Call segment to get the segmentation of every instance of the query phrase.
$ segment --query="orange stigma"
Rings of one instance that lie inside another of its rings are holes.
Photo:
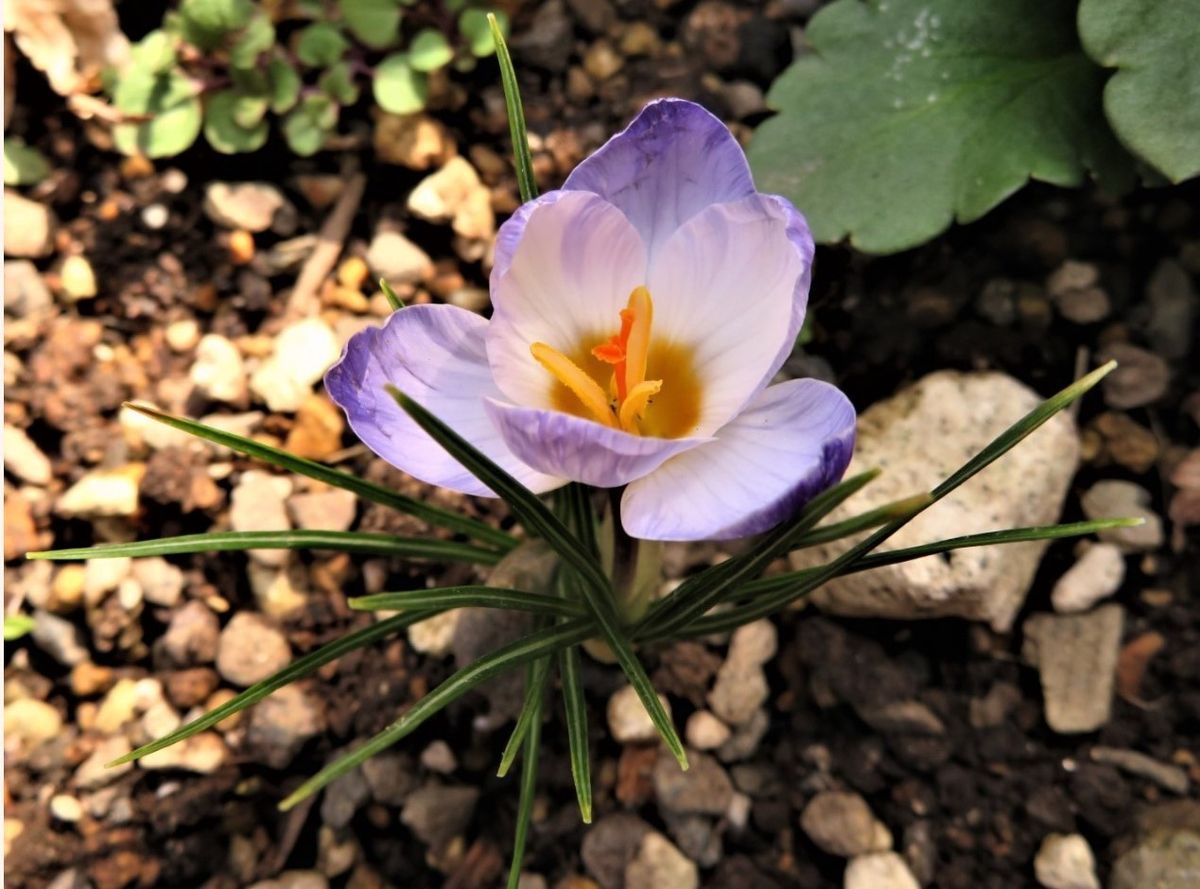
[[[645,380],[650,348],[650,337],[653,318],[653,304],[647,287],[639,286],[632,291],[626,307],[620,311],[621,331],[591,350],[591,356],[614,368],[609,391],[615,396],[611,399],[605,398],[603,388],[582,369],[563,354],[544,343],[535,343],[530,347],[535,359],[576,396],[591,417],[601,423],[634,434],[641,434],[640,423],[653,397],[662,389],[663,380]]]

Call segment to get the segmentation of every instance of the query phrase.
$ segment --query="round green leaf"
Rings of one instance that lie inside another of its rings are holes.
[[[3,185],[34,185],[49,176],[50,165],[42,154],[37,149],[25,144],[23,140],[14,137],[3,139]]]
[[[321,150],[330,131],[336,126],[338,107],[325,96],[308,96],[303,99],[297,107],[288,114],[283,123],[283,132],[291,150],[300,156],[309,156]]]
[[[255,65],[259,56],[270,49],[275,43],[275,29],[270,19],[265,14],[261,13],[251,18],[230,49],[230,62],[236,68],[248,68]]]
[[[1075,0],[1009,0],[999,3],[964,3],[959,0],[890,0],[869,5],[858,0],[836,0],[814,15],[805,32],[814,52],[798,59],[773,85],[768,100],[780,113],[760,126],[748,148],[751,165],[762,191],[786,194],[807,216],[818,239],[827,243],[848,236],[855,247],[882,254],[915,246],[938,234],[953,221],[974,221],[1032,178],[1060,186],[1080,185],[1088,171],[1116,186],[1129,180],[1131,164],[1103,120],[1099,102],[1101,73],[1082,52],[1075,30]]]
[[[318,87],[337,103],[344,105],[350,105],[357,101],[359,94],[358,86],[354,83],[349,64],[341,62],[325,70],[318,81]]]
[[[283,114],[292,108],[298,99],[302,83],[300,76],[288,61],[281,57],[272,58],[268,68],[269,92],[270,109],[277,114]]]
[[[1079,8],[1079,30],[1084,47],[1092,58],[1104,66],[1117,69],[1104,88],[1104,108],[1110,122],[1123,144],[1176,183],[1200,174],[1200,0],[1174,0],[1165,3],[1148,0],[1083,0]]]
[[[245,127],[239,121],[239,110],[244,111],[247,101],[260,101],[265,110],[265,100],[248,100],[231,89],[214,94],[209,100],[205,111],[204,132],[206,139],[217,151],[227,154],[246,153],[255,151],[262,147],[268,136],[268,124],[260,114],[257,122]]]
[[[481,58],[494,54],[495,46],[486,13],[478,9],[467,9],[461,15],[458,22],[459,31],[467,43],[467,47],[473,56]],[[495,15],[502,34],[508,35],[508,16],[502,12],[496,12]]]
[[[131,47],[131,57],[133,65],[151,74],[156,74],[164,72],[175,64],[177,56],[171,36],[164,30],[153,30]]]
[[[148,116],[147,121],[122,123],[114,127],[113,135],[116,148],[126,154],[143,154],[150,158],[169,157],[184,151],[193,143],[200,131],[202,123],[202,110],[195,85],[187,78],[175,71],[153,76],[135,69],[117,83],[113,98],[116,107],[130,116]]]
[[[4,641],[15,641],[32,632],[35,627],[35,621],[31,616],[24,614],[5,615],[4,622],[3,634]]]
[[[255,4],[250,0],[183,0],[179,8],[178,20],[182,30],[182,36],[189,42],[202,49],[214,49],[222,42],[226,35],[246,26],[255,12]]]
[[[321,22],[307,27],[300,32],[296,45],[296,57],[304,64],[311,67],[327,67],[339,61],[349,45],[347,40],[333,24]]]
[[[434,28],[425,28],[415,35],[409,47],[409,63],[414,70],[421,72],[430,72],[442,67],[448,63],[453,57],[453,50],[442,33]]]
[[[373,91],[377,103],[386,111],[398,114],[408,114],[421,110],[424,106],[427,95],[427,85],[425,76],[411,67],[406,54],[402,53],[394,53],[382,60],[376,68],[373,84]]]
[[[347,28],[363,44],[373,49],[384,49],[394,44],[398,36],[402,13],[400,7],[399,0],[340,0],[339,5]]]

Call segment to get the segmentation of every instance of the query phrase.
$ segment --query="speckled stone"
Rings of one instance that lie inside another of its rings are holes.
[[[1013,378],[998,372],[968,373],[944,371],[930,374],[895,396],[868,409],[859,418],[857,448],[846,476],[877,466],[883,474],[828,517],[831,522],[933,488],[1042,400],[1037,394]],[[1046,544],[1030,542],[959,550],[841,578],[826,585],[812,597],[818,606],[836,614],[907,619],[955,616],[988,622],[998,630],[1008,630],[1026,595]],[[1011,527],[1047,524],[1057,521],[1079,458],[1079,440],[1072,418],[1061,412],[1009,453],[908,524],[878,550],[885,551],[951,537]],[[798,551],[791,560],[797,569],[835,559],[858,538]]]

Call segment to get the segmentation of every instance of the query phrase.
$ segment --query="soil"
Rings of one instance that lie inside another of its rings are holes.
[[[1012,634],[956,620],[909,622],[833,619],[808,609],[778,616],[779,655],[768,665],[770,726],[750,757],[728,767],[735,786],[752,799],[747,827],[725,830],[719,860],[701,869],[702,886],[839,886],[845,862],[818,849],[799,827],[799,814],[814,792],[836,784],[859,792],[889,829],[923,886],[941,889],[1035,886],[1032,860],[1048,833],[1082,833],[1094,850],[1102,884],[1132,834],[1138,811],[1173,795],[1150,780],[1092,759],[1093,747],[1133,748],[1189,773],[1192,801],[1200,797],[1200,539],[1177,523],[1159,551],[1132,558],[1116,599],[1125,609],[1124,651],[1162,642],[1099,732],[1058,736],[1045,724],[1037,673],[1021,659],[1023,617],[1050,609],[1050,588],[1073,561],[1071,541],[1051,546]],[[493,776],[508,728],[479,728],[491,704],[482,694],[465,697],[404,742],[407,770],[424,782],[432,773],[416,759],[433,741],[446,741],[458,762],[447,782],[480,789],[463,836],[434,851],[398,822],[398,807],[366,800],[344,827],[331,832],[321,801],[281,815],[275,803],[337,753],[380,729],[454,670],[451,658],[421,655],[401,638],[346,656],[305,684],[325,726],[279,769],[242,750],[238,732],[225,736],[234,756],[211,774],[133,770],[114,781],[108,816],[68,823],[49,814],[49,797],[64,792],[100,737],[78,721],[103,695],[80,691],[70,671],[26,638],[5,646],[6,692],[18,687],[55,706],[66,726],[55,738],[5,761],[5,818],[23,825],[4,862],[8,885],[33,889],[76,867],[96,889],[161,886],[235,887],[327,862],[331,837],[358,847],[352,864],[332,878],[332,886],[495,886],[505,872],[515,817],[516,779]],[[5,388],[5,423],[23,428],[53,463],[55,493],[96,467],[128,458],[116,415],[123,399],[163,400],[162,381],[185,379],[194,357],[164,345],[167,324],[189,319],[230,339],[277,332],[294,274],[232,264],[227,235],[201,209],[209,180],[270,180],[288,193],[297,215],[257,240],[259,253],[290,236],[318,231],[325,214],[298,195],[296,176],[362,169],[370,182],[346,244],[360,254],[382,220],[395,221],[449,273],[485,288],[485,268],[456,258],[448,228],[411,219],[403,199],[425,173],[383,163],[373,155],[366,107],[345,115],[346,147],[307,160],[294,158],[275,139],[256,155],[226,158],[200,146],[144,175],[87,141],[81,125],[23,62],[11,129],[50,156],[55,172],[32,196],[50,204],[61,221],[58,250],[85,253],[100,284],[97,298],[66,304],[34,326],[8,319],[4,346],[21,364]],[[1200,276],[1200,186],[1110,196],[1031,185],[980,221],[899,256],[873,259],[838,246],[818,250],[810,339],[792,370],[836,378],[857,406],[867,406],[935,368],[1001,369],[1048,395],[1115,342],[1156,348],[1146,333],[1145,283],[1164,259]],[[668,94],[697,99],[727,117],[732,111],[722,85],[736,79],[765,87],[791,57],[790,36],[815,5],[615,0],[601,28],[615,39],[642,23],[668,48],[655,57],[623,56],[623,68],[584,95],[575,73],[599,40],[584,2],[552,7],[567,21],[567,39],[548,39],[545,4],[526,4],[514,12],[513,39],[542,188],[549,188],[651,97]],[[1080,409],[1086,459],[1068,498],[1064,521],[1082,518],[1078,495],[1102,477],[1134,480],[1152,494],[1154,511],[1166,516],[1175,493],[1169,473],[1200,441],[1200,365],[1174,358],[1167,394],[1144,406],[1122,409],[1095,392]],[[138,538],[198,532],[228,525],[230,480],[253,464],[240,458],[194,457],[176,448],[151,457],[141,484],[141,510],[125,530]],[[538,803],[524,867],[556,886],[586,887],[580,849],[589,828],[578,821],[560,708],[548,707]],[[93,611],[72,613],[94,664],[120,677],[209,683],[211,671],[182,678],[160,648],[177,605],[122,615],[114,597]],[[620,673],[587,662],[597,819],[627,809],[671,835],[648,778],[656,753],[609,739],[604,710]],[[368,623],[344,603],[367,588],[360,560],[318,555],[304,562],[315,591],[282,625],[295,655]],[[498,83],[485,63],[463,79],[462,103],[435,110],[466,156],[507,155],[507,133]],[[644,653],[683,725],[724,656],[723,645],[688,643]],[[256,607],[242,554],[171,559],[186,572],[186,599],[224,600],[229,615]],[[1112,310],[1099,321],[1080,325],[1063,317],[1047,290],[1047,278],[1067,260],[1094,264]],[[509,526],[499,509],[417,486],[372,457],[345,433],[341,467]],[[35,546],[79,546],[99,539],[96,524],[54,514],[50,498],[27,505]],[[879,696],[923,702],[943,724],[942,732],[870,728],[858,713]],[[1121,464],[1095,424],[1114,413],[1152,431],[1157,455],[1144,465]],[[392,590],[470,579],[467,568],[385,564]],[[358,528],[412,532],[415,524],[374,507],[360,509]],[[501,211],[516,205],[516,181],[507,169],[483,175]],[[295,424],[291,414],[267,412],[260,431],[282,442]],[[6,588],[18,585],[31,566],[6,547]],[[177,401],[192,416],[228,409],[192,393]],[[166,227],[148,228],[140,211],[156,202],[170,209]],[[720,555],[715,547],[696,547],[683,562],[694,568]],[[6,509],[15,524],[17,481],[6,475]],[[163,188],[171,169],[187,176],[178,194]],[[752,114],[737,124],[746,133],[763,115]],[[978,714],[1002,701],[999,719]],[[54,257],[37,263],[52,279]]]

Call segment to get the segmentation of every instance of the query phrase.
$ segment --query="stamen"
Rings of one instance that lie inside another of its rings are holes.
[[[628,324],[628,332],[625,342],[625,391],[631,395],[636,387],[645,379],[653,314],[653,306],[650,294],[646,287],[640,285],[631,292],[627,308],[622,312],[623,332]]]
[[[638,422],[642,419],[650,399],[661,391],[663,384],[663,380],[641,381],[635,386],[631,390],[620,406],[620,426],[624,431],[634,434],[639,434]]]
[[[613,428],[618,428],[618,423],[610,407],[609,400],[599,384],[563,354],[545,343],[538,342],[531,345],[530,349],[533,356],[539,363],[574,394],[598,422]]]

